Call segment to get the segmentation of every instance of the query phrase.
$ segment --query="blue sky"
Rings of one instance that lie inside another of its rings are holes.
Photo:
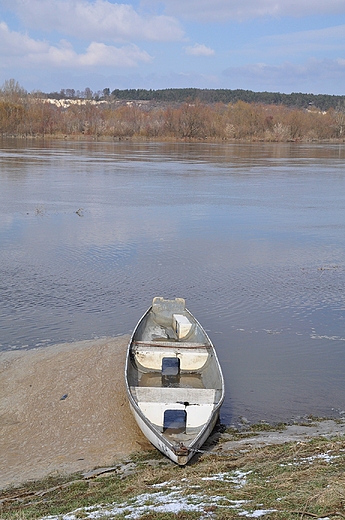
[[[138,0],[119,3],[109,0],[0,0],[0,86],[6,79],[15,78],[26,90],[59,91],[63,88],[102,90],[106,88],[140,88],[153,89],[186,87],[244,89],[263,91],[345,94],[345,0]]]

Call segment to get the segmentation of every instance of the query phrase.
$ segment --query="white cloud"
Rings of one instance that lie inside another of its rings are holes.
[[[92,42],[87,48],[85,53],[77,54],[71,45],[63,42],[60,47],[50,46],[48,52],[43,55],[31,55],[31,62],[37,61],[37,64],[41,65],[45,62],[50,65],[72,68],[103,67],[135,67],[140,61],[148,62],[152,59],[146,51],[141,51],[136,45],[130,45],[119,48],[112,46],[108,46],[102,43]]]
[[[209,88],[244,88],[262,90],[338,92],[344,79],[342,60],[345,54],[345,25],[341,25],[343,18],[337,17],[339,26],[313,30],[302,30],[315,26],[313,17],[323,14],[345,13],[345,0],[219,0],[121,0],[55,0],[0,0],[0,69],[3,79],[14,77],[27,88],[49,88],[53,90],[66,83],[87,84],[96,90],[111,82],[123,88],[169,88],[175,86]],[[194,37],[186,37],[180,21],[183,17],[195,20],[197,24],[185,26],[193,31]],[[249,24],[252,32],[248,35],[248,25],[235,22],[262,17],[266,23]],[[298,22],[299,32],[292,32],[291,20],[292,16],[307,16]],[[290,16],[285,25],[283,19],[276,24],[276,18]],[[216,34],[211,22],[220,22]],[[223,43],[216,53],[214,41]],[[207,61],[212,68],[207,70],[205,57],[212,58]],[[128,75],[122,70],[120,74],[119,68],[132,70]],[[140,42],[147,42],[147,53]],[[225,75],[220,71],[229,65]],[[325,21],[331,24],[330,17],[325,16]],[[194,58],[192,71],[190,55]]]
[[[258,61],[264,60],[269,63],[279,60],[281,64],[285,59],[299,62],[307,57],[317,56],[320,59],[330,58],[334,59],[344,54],[345,50],[345,24],[333,27],[328,27],[323,29],[294,32],[282,34],[277,34],[254,39],[249,42],[238,50],[231,53],[234,56],[243,60]]]
[[[230,67],[218,75],[213,75],[206,72],[202,74],[196,71],[162,74],[115,76],[107,80],[108,83],[117,84],[119,88],[188,88],[192,87],[209,89],[213,88],[236,89],[246,89],[256,91],[281,92],[285,93],[300,92],[319,94],[326,94],[343,95],[343,86],[345,82],[345,59],[325,60],[310,59],[301,64],[297,65],[287,61],[278,65],[270,65],[266,63],[253,63],[239,67]]]
[[[139,15],[132,6],[127,4],[112,3],[106,0],[4,0],[8,9],[14,11],[25,27],[48,32],[55,31],[78,38],[102,41],[132,41],[136,39],[158,41],[174,41],[183,39],[183,31],[176,18],[164,15]]]
[[[230,46],[227,50],[229,56],[238,63],[243,63],[264,61],[267,63],[282,63],[287,60],[299,63],[309,57],[317,57],[320,59],[335,59],[344,55],[345,49],[345,25],[334,26],[315,30],[309,30],[257,37],[250,39],[238,48],[233,50]]]
[[[334,90],[333,94],[343,95],[342,86],[345,80],[345,60],[339,59],[332,60],[330,59],[319,60],[314,58],[307,60],[304,64],[297,65],[290,62],[286,62],[280,65],[274,66],[263,63],[248,64],[242,67],[231,67],[225,70],[223,74],[228,78],[228,88],[240,88],[258,91],[285,92],[283,93],[298,92],[308,92],[316,94],[329,93],[329,82],[335,85],[339,85],[339,91]]]
[[[87,52],[83,55],[78,56],[78,62],[83,66],[91,66],[98,65],[96,66],[121,67],[134,67],[140,62],[150,62],[153,58],[146,52],[141,50],[134,44],[119,48],[112,46],[108,46],[102,43],[92,42],[87,49]]]
[[[186,47],[186,54],[198,56],[210,56],[215,54],[215,51],[209,47],[203,44],[197,44],[197,42],[194,46],[190,46]]]
[[[168,13],[195,20],[200,20],[205,22],[214,21],[223,21],[227,19],[242,20],[246,20],[252,18],[278,16],[301,16],[323,14],[336,14],[345,13],[345,4],[344,0],[329,0],[326,2],[322,0],[213,0],[162,0],[142,0],[143,5],[163,3],[166,7]]]
[[[77,53],[70,42],[62,40],[58,46],[52,45],[43,41],[36,41],[28,36],[14,31],[10,31],[8,27],[5,23],[0,23],[0,56],[2,56],[1,62],[3,66],[10,65],[20,65],[23,67],[40,66],[47,66],[71,68],[114,67],[135,67],[141,62],[148,62],[153,59],[149,54],[133,44],[121,47],[110,46],[103,43],[93,42],[89,45],[84,53]]]
[[[310,30],[278,35],[270,36],[262,39],[260,43],[267,44],[279,54],[286,53],[291,55],[302,52],[311,52],[316,53],[322,51],[326,51],[330,50],[335,51],[345,51],[345,25],[340,25],[316,30]]]
[[[37,53],[44,52],[47,48],[47,44],[44,42],[35,41],[25,34],[21,34],[10,30],[5,22],[0,22],[0,56],[11,59],[13,57],[17,56],[21,56],[28,53]]]

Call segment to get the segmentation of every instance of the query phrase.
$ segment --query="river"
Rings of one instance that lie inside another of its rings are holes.
[[[20,349],[129,333],[155,296],[184,297],[190,310],[206,328],[218,351],[226,383],[226,397],[222,412],[222,422],[237,424],[242,420],[274,422],[296,420],[307,414],[330,417],[345,413],[345,144],[259,143],[176,143],[56,141],[30,141],[9,139],[0,142],[0,349]]]

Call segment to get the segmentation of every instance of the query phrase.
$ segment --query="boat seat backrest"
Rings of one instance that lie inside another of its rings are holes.
[[[152,311],[154,315],[155,319],[158,324],[165,325],[172,325],[172,318],[173,314],[183,314],[185,307],[185,300],[182,298],[177,298],[174,300],[166,300],[160,297],[153,298]]]

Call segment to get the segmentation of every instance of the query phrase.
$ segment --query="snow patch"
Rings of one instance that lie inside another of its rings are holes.
[[[196,512],[204,513],[205,507],[215,506],[216,505],[223,508],[237,509],[242,507],[247,501],[233,501],[221,496],[214,496],[206,497],[200,494],[190,494],[183,496],[180,491],[148,493],[142,494],[128,501],[121,504],[114,504],[100,505],[82,508],[66,514],[47,516],[40,520],[76,520],[82,516],[84,520],[93,520],[109,518],[115,518],[119,515],[128,520],[138,520],[143,515],[150,512],[163,513]],[[204,515],[199,518],[206,518]]]
[[[244,487],[245,486],[247,482],[247,478],[246,477],[252,472],[250,471],[246,472],[242,472],[238,470],[237,471],[231,472],[219,473],[209,477],[203,477],[202,480],[207,481],[217,481],[230,482],[234,484],[238,488]]]
[[[258,518],[267,514],[268,514],[278,511],[274,509],[266,510],[262,510],[262,509],[260,510],[256,510],[252,512],[244,511],[239,513],[239,516],[244,516],[250,518]]]
[[[284,463],[280,464],[281,467],[292,466],[296,466],[300,465],[313,463],[316,460],[323,460],[328,463],[332,463],[335,459],[339,458],[339,456],[329,455],[330,452],[326,452],[326,453],[314,455],[309,457],[301,458],[300,460],[288,463]]]

